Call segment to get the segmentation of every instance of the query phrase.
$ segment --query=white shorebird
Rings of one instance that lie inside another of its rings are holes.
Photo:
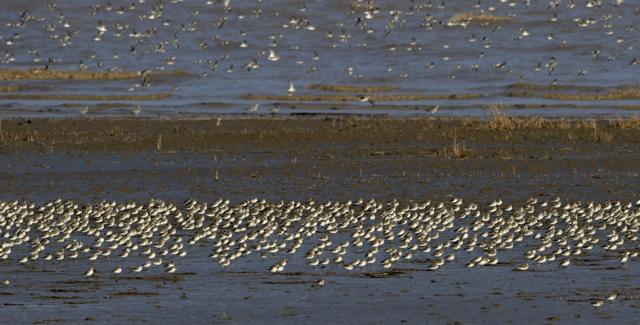
[[[95,271],[96,270],[92,267],[91,267],[84,273],[85,277],[92,277],[94,275]]]
[[[255,104],[251,107],[246,109],[246,111],[250,113],[254,113],[258,111],[259,109],[259,104]]]
[[[280,58],[273,50],[269,50],[269,54],[267,59],[270,61],[275,62],[280,60]]]
[[[289,85],[287,92],[289,95],[293,95],[294,94],[296,90],[292,81],[291,82],[290,80]]]

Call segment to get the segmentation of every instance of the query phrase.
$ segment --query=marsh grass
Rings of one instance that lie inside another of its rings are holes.
[[[437,156],[443,157],[449,159],[465,159],[469,157],[472,151],[468,149],[464,143],[462,144],[458,143],[457,134],[454,133],[451,146],[447,146],[442,148],[436,152]]]
[[[516,117],[511,117],[504,115],[502,103],[496,104],[492,107],[492,119],[485,125],[488,129],[496,131],[503,131],[508,130],[508,131],[520,129],[540,129],[555,126],[553,125],[564,127],[561,123],[555,122],[543,117],[522,118]]]
[[[588,128],[590,128],[594,131],[592,131],[593,139],[598,142],[609,142],[613,141],[613,135],[599,128],[598,122],[594,120],[590,120],[592,121],[587,122]],[[611,124],[608,125],[611,126]]]
[[[610,126],[614,128],[618,128],[624,130],[629,130],[640,129],[640,117],[634,117],[613,120],[609,122]]]

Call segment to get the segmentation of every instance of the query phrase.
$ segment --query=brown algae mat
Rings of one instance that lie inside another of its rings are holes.
[[[463,12],[454,15],[448,19],[447,24],[449,26],[453,26],[464,25],[469,23],[490,24],[498,24],[502,23],[515,21],[514,17],[504,16],[500,16],[492,15],[481,13],[475,13]]]
[[[164,72],[154,71],[147,72],[135,71],[107,71],[103,72],[97,71],[78,70],[74,71],[36,69],[28,70],[6,69],[0,69],[0,80],[4,81],[23,80],[126,80],[137,79],[143,76],[153,79],[155,78],[182,77],[188,76],[188,73],[180,70]]]
[[[361,96],[351,95],[330,95],[326,94],[308,95],[268,95],[246,94],[241,97],[247,100],[268,100],[275,101],[326,102],[354,102],[362,100]],[[384,102],[393,101],[416,100],[456,100],[475,99],[484,97],[484,94],[465,93],[461,94],[398,94],[376,95],[369,96],[369,100]]]
[[[526,90],[529,91],[533,90],[536,91],[580,91],[591,92],[604,91],[610,88],[609,87],[601,86],[587,86],[583,85],[563,84],[544,84],[526,83],[520,82],[518,83],[511,84],[506,87],[508,89]]]
[[[14,92],[26,89],[29,87],[25,85],[0,85],[0,93],[5,92]]]
[[[585,101],[618,100],[627,100],[640,99],[640,85],[635,84],[621,85],[612,87],[598,86],[570,85],[546,84],[515,83],[506,87],[509,90],[520,90],[520,92],[508,92],[506,96],[513,97],[539,97],[547,99],[562,100]]]
[[[369,93],[388,92],[397,89],[397,87],[389,86],[363,86],[341,85],[317,84],[311,84],[306,87],[312,90],[317,90],[331,92],[359,93]]]
[[[364,86],[317,84],[311,84],[306,87],[311,90],[331,92],[335,94],[305,94],[299,95],[245,94],[240,97],[246,100],[257,100],[308,102],[357,102],[362,100],[364,94],[370,94],[366,97],[373,102],[407,101],[432,100],[469,100],[489,97],[489,94],[475,93],[461,93],[457,94],[447,93],[393,93],[379,94],[396,90],[396,88],[389,86]],[[526,83],[517,83],[505,86],[505,92],[499,95],[524,98],[535,97],[557,100],[572,101],[629,100],[640,99],[640,86],[633,84],[611,87],[583,85],[538,84]]]
[[[159,100],[171,97],[172,93],[159,93],[155,94],[133,95],[77,95],[55,94],[12,94],[0,95],[0,99],[11,100],[72,100],[70,101],[79,100],[113,101],[142,100]]]

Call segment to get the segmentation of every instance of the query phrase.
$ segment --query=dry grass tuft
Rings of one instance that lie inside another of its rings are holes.
[[[493,117],[487,124],[488,129],[496,131],[500,131],[522,129],[541,129],[556,126],[562,126],[563,129],[566,125],[554,122],[546,118],[540,117],[527,118],[511,117],[505,116],[502,112],[502,104],[496,104],[492,109]]]
[[[437,151],[437,155],[443,157],[450,159],[464,159],[468,158],[471,152],[464,143],[462,145],[458,143],[456,133],[453,137],[453,142],[451,147],[444,147]]]
[[[610,126],[624,130],[629,130],[640,129],[640,117],[632,117],[623,119],[618,119],[611,121],[610,122]]]
[[[606,143],[613,141],[613,135],[602,130],[598,127],[598,122],[594,120],[593,120],[588,123],[585,124],[593,130],[593,139],[598,142],[608,142]]]
[[[492,108],[493,118],[489,123],[488,126],[490,130],[514,130],[517,126],[516,120],[514,118],[510,118],[506,116],[502,113],[502,104],[497,104]]]
[[[608,143],[613,141],[614,138],[613,135],[604,131],[599,130],[595,130],[594,133],[594,139],[598,142],[604,142]]]

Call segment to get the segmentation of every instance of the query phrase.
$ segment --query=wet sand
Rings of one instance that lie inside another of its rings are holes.
[[[450,194],[483,204],[499,197],[513,205],[532,197],[548,200],[555,196],[577,201],[637,200],[639,171],[636,164],[640,141],[640,123],[636,120],[604,121],[581,121],[498,118],[485,121],[462,119],[268,118],[230,118],[195,120],[99,119],[2,121],[0,135],[0,200],[23,200],[39,202],[61,198],[90,203],[102,200],[145,201],[152,197],[177,202],[192,198],[211,203],[219,197],[238,201],[254,197],[272,200],[353,200],[360,198],[415,200],[448,200]],[[284,323],[325,322],[373,323],[472,323],[485,322],[586,323],[601,322],[632,323],[638,316],[637,262],[631,261],[623,266],[603,254],[589,257],[564,270],[554,265],[544,265],[527,272],[514,272],[510,263],[471,271],[460,264],[429,272],[419,259],[401,264],[386,274],[375,267],[354,273],[330,267],[312,267],[299,262],[289,265],[283,274],[271,274],[267,269],[272,262],[254,256],[223,270],[206,257],[207,249],[200,249],[181,260],[177,274],[168,275],[159,270],[140,274],[110,275],[113,259],[104,259],[95,278],[85,280],[86,261],[41,261],[23,267],[14,260],[0,261],[0,280],[9,279],[9,285],[0,285],[0,302],[6,311],[0,318],[4,322],[36,323],[41,324],[184,321],[223,323]],[[615,290],[621,297],[598,308],[591,306],[593,299],[602,299]],[[312,285],[321,278],[327,282],[322,288]]]

